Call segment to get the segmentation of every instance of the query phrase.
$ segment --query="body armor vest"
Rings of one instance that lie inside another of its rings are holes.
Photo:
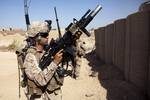
[[[47,84],[46,86],[40,86],[42,87],[35,85],[37,84],[33,81],[29,79],[27,79],[28,85],[28,90],[29,94],[32,94],[30,95],[34,94],[41,95],[43,92],[48,91],[52,92],[57,89],[61,87],[63,83],[64,77],[60,77],[57,73],[56,71],[50,80]],[[43,53],[38,52],[35,48],[32,48],[28,50],[28,53],[32,53],[35,57],[37,61],[38,64],[40,60],[43,54]]]

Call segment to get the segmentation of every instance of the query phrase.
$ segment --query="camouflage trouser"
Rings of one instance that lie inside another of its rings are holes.
[[[57,90],[53,91],[55,92],[50,93],[46,91],[43,95],[42,93],[42,96],[34,96],[34,95],[29,97],[30,99],[28,100],[62,100],[62,93],[61,89]]]

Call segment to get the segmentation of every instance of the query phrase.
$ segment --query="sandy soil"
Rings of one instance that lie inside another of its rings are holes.
[[[147,100],[144,98],[144,94],[140,91],[134,86],[125,81],[123,76],[119,71],[118,69],[111,65],[106,65],[102,64],[99,60],[96,60],[96,56],[94,54],[90,53],[89,53],[81,60],[83,60],[81,70],[80,78],[77,80],[73,79],[70,77],[65,77],[64,84],[62,87],[63,95],[63,100]],[[19,91],[18,84],[18,72],[17,61],[15,53],[9,52],[0,52],[0,100],[19,100],[18,95]],[[21,89],[21,96],[20,100],[26,100],[22,87]]]
[[[94,46],[95,40],[94,36],[90,38],[86,38],[83,36],[85,38],[81,39],[86,42],[87,51],[88,51],[86,55],[82,60],[83,60],[81,70],[81,74],[79,79],[77,80],[73,79],[70,77],[65,77],[64,84],[62,87],[63,95],[63,100],[146,100],[144,97],[144,93],[143,93],[136,88],[136,87],[131,84],[130,84],[124,80],[124,77],[120,71],[114,66],[110,65],[106,65],[97,60],[95,53],[91,53],[89,52],[95,48]],[[11,52],[0,52],[0,100],[19,100],[18,94],[19,94],[18,70],[17,61],[15,53]],[[18,39],[18,37],[11,35],[13,36],[6,36],[8,37],[0,36],[1,41],[2,40],[13,40]],[[20,100],[26,100],[23,89],[21,87],[21,96]],[[58,33],[53,36],[54,34],[50,34],[54,37],[57,37]],[[5,42],[0,43],[1,44],[6,45]],[[23,37],[19,39],[23,41]]]
[[[90,67],[88,66],[88,62],[84,57],[83,60],[83,65],[81,69],[81,75],[79,79],[77,80],[73,79],[70,77],[66,77],[64,82],[64,86],[62,87],[63,93],[63,100],[100,100],[100,92],[102,88],[104,90],[103,94],[106,95],[106,92],[104,88],[100,87],[100,84],[97,78],[95,77],[89,77],[90,71]],[[0,89],[0,100],[18,100],[18,91],[19,93],[18,86],[18,70],[16,57],[15,53],[5,52],[0,52]],[[25,100],[25,98],[22,88],[21,90],[21,96],[20,100]]]

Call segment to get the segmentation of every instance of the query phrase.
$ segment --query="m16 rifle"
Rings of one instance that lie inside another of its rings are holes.
[[[78,32],[83,33],[84,33],[89,37],[91,35],[85,28],[92,20],[102,8],[102,7],[98,5],[92,12],[90,9],[83,15],[79,21],[77,21],[74,17],[73,22],[74,23],[70,23],[68,27],[64,30],[66,31],[62,37],[57,40],[52,44],[48,44],[51,45],[49,49],[49,50],[46,51],[40,60],[40,62],[39,66],[42,70],[48,66],[53,60],[53,56],[60,50],[63,49],[63,58],[62,63],[68,62],[69,61],[73,61],[74,57],[74,53],[73,46],[75,41],[76,43],[77,38],[76,36]]]

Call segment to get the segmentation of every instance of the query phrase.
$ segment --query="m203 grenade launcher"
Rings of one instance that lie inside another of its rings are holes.
[[[60,50],[63,49],[63,58],[62,63],[68,62],[69,61],[73,61],[74,57],[74,51],[72,47],[73,47],[74,43],[75,43],[77,38],[76,39],[76,35],[78,32],[83,33],[84,33],[88,36],[92,35],[84,28],[92,21],[92,20],[102,8],[102,7],[98,5],[92,12],[90,9],[83,15],[79,21],[77,21],[74,17],[73,22],[72,24],[71,22],[65,30],[65,32],[63,36],[54,42],[53,43],[49,43],[48,46],[49,47],[45,53],[42,57],[40,61],[40,63],[39,67],[42,69],[46,68],[53,60],[53,56]]]

